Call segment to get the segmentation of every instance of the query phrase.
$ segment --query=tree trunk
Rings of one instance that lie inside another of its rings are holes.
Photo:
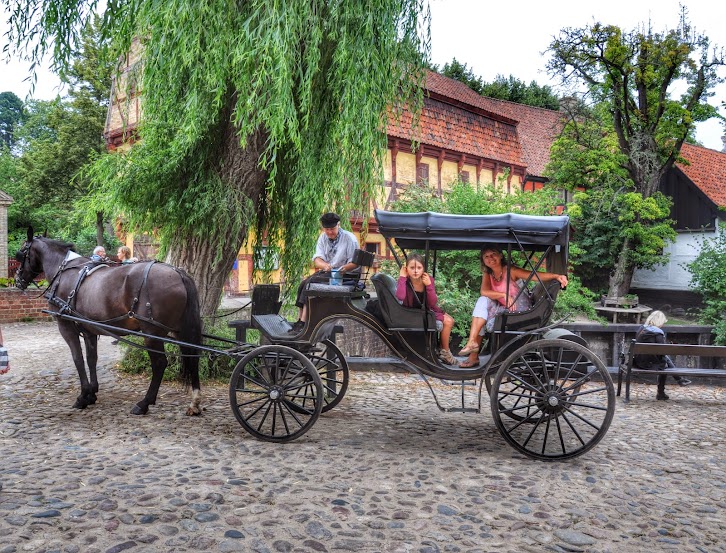
[[[201,313],[202,317],[210,317],[215,314],[219,306],[224,284],[249,230],[249,225],[245,225],[237,232],[223,231],[203,236],[177,234],[171,238],[166,261],[171,264],[184,269],[196,283],[199,293]],[[259,168],[260,155],[265,146],[266,136],[264,132],[258,131],[248,139],[246,148],[241,149],[239,138],[233,126],[230,122],[224,130],[224,137],[215,170],[225,184],[236,189],[250,201],[256,214],[258,202],[267,180],[267,173]]]
[[[97,246],[104,246],[104,235],[103,212],[96,212],[96,235],[97,243],[96,241]]]
[[[614,270],[609,279],[608,297],[622,297],[629,293],[635,267],[629,261],[630,253],[632,249],[632,245],[630,239],[626,239],[624,242],[617,260]]]

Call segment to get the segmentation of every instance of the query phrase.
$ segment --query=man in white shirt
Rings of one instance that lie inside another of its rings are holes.
[[[324,214],[320,219],[322,232],[318,239],[315,253],[312,260],[317,272],[303,280],[298,289],[296,304],[300,308],[299,320],[292,325],[291,333],[297,333],[304,327],[307,315],[306,308],[306,292],[308,284],[312,282],[321,282],[328,283],[334,269],[342,275],[358,271],[358,265],[352,262],[355,250],[359,248],[359,242],[353,233],[340,228],[340,218],[337,214],[330,212]]]

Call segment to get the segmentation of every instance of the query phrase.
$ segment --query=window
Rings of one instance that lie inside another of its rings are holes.
[[[365,251],[375,254],[379,254],[380,244],[377,242],[366,242],[365,245]]]
[[[464,183],[469,183],[470,181],[470,176],[469,171],[461,171],[459,175],[460,181]]]
[[[417,184],[428,184],[429,180],[429,164],[420,163],[417,165],[417,169],[416,180]]]

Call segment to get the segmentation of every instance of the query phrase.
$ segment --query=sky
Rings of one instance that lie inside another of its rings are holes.
[[[618,25],[625,30],[635,29],[639,24],[650,21],[653,29],[659,31],[676,26],[680,17],[679,0],[607,0],[603,2],[591,2],[580,0],[551,0],[547,2],[528,0],[510,1],[472,0],[431,0],[431,59],[441,66],[455,58],[469,67],[486,81],[492,81],[497,75],[512,76],[527,83],[533,80],[540,84],[554,86],[545,71],[547,56],[545,52],[553,37],[566,27],[580,28],[595,22]],[[726,47],[726,3],[721,0],[680,0],[687,7],[691,25],[711,39],[711,44]],[[0,92],[10,90],[25,100],[30,92],[29,64],[14,60],[6,66],[4,58],[0,63]],[[726,131],[722,123],[711,121],[698,125],[696,137],[705,147],[720,150],[724,147],[721,137]],[[33,97],[37,99],[52,99],[60,92],[58,79],[46,69],[38,73]],[[726,83],[717,88],[710,104],[720,106],[726,99]],[[0,37],[7,31],[7,14],[0,15]],[[721,108],[721,113],[726,116],[726,109]],[[3,36],[0,44],[6,44]]]

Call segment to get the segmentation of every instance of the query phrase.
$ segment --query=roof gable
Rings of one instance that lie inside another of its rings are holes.
[[[722,208],[726,208],[726,153],[702,147],[684,143],[681,152],[682,157],[686,159],[690,164],[677,163],[678,168],[715,204]]]

